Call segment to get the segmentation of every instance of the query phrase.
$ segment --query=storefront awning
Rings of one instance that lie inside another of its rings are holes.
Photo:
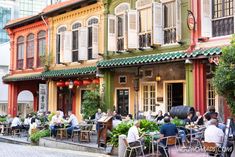
[[[76,68],[71,69],[55,70],[50,70],[42,73],[42,77],[44,78],[48,78],[63,77],[67,77],[81,75],[86,75],[95,74],[96,72],[96,66],[92,66],[88,67]]]
[[[187,59],[195,58],[200,57],[208,58],[208,57],[221,54],[221,48],[209,48],[207,49],[202,49],[196,50],[191,53],[187,53],[183,51],[171,52],[162,53],[156,54],[146,55],[131,57],[122,58],[118,58],[107,60],[103,60],[98,62],[97,65],[98,68],[105,68],[122,67],[133,66],[142,65],[159,63],[166,62],[172,62],[179,61]]]
[[[10,75],[8,74],[2,77],[2,79],[4,83],[13,82],[22,81],[37,80],[41,80],[42,78],[42,77],[41,73],[36,73],[38,74],[29,74],[25,75],[24,73],[24,75],[20,74],[14,75]]]

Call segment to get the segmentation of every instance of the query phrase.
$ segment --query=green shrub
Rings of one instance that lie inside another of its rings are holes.
[[[30,140],[34,143],[40,142],[39,141],[39,139],[43,137],[47,137],[50,136],[50,130],[48,129],[46,130],[41,130],[32,134],[30,137]]]
[[[170,122],[176,125],[177,126],[184,126],[185,124],[185,122],[183,120],[179,119],[176,117]]]
[[[0,122],[6,122],[7,120],[6,116],[0,116]]]
[[[50,113],[52,114],[48,115],[48,120],[51,121],[53,116],[56,114],[54,113]]]

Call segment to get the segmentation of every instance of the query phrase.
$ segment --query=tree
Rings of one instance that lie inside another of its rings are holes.
[[[96,114],[98,108],[101,108],[104,112],[106,109],[106,107],[102,101],[100,95],[99,90],[99,86],[94,86],[93,85],[92,90],[88,90],[84,93],[83,97],[82,110],[83,118],[86,119]]]
[[[233,38],[231,42],[231,45],[227,46],[222,49],[222,54],[219,61],[219,65],[216,68],[215,75],[213,79],[213,84],[218,94],[226,98],[228,104],[230,107],[233,114],[235,113],[235,36],[233,36]]]

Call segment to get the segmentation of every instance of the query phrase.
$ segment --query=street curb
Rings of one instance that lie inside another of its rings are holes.
[[[2,136],[0,136],[0,142],[2,142],[14,144],[26,145],[30,145],[31,143],[27,141],[17,140],[19,139],[14,139]]]

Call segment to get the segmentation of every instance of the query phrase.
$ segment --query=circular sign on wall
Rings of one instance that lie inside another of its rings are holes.
[[[189,30],[195,30],[195,25],[196,23],[194,15],[192,11],[188,10],[187,23],[187,27],[188,25]]]

